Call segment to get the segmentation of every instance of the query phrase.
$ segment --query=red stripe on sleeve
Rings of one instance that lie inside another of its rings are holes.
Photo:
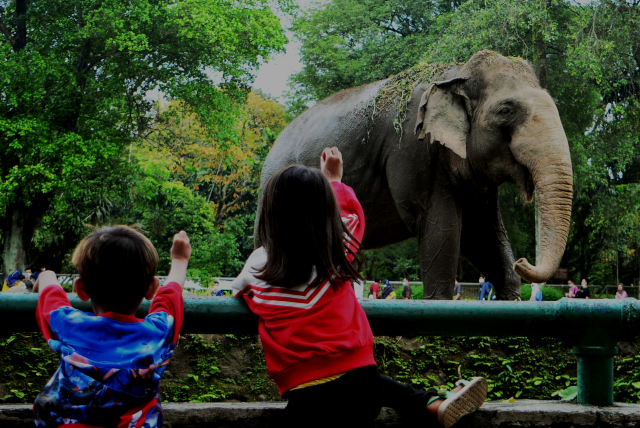
[[[36,313],[36,319],[39,327],[46,341],[52,338],[57,339],[55,333],[51,330],[50,323],[50,316],[52,312],[62,307],[70,307],[71,305],[66,293],[62,287],[56,284],[57,285],[47,285],[39,295]]]
[[[183,323],[184,309],[184,301],[182,295],[182,289],[178,283],[172,282],[161,287],[151,303],[149,313],[164,312],[170,315],[174,318],[174,327],[173,344],[177,343]]]

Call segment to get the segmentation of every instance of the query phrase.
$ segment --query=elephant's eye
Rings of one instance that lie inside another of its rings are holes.
[[[502,115],[506,115],[510,113],[511,111],[510,107],[504,106],[497,112]]]

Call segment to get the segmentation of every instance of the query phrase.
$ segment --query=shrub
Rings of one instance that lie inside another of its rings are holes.
[[[564,292],[559,288],[555,287],[541,286],[540,288],[542,292],[543,296],[543,301],[555,301],[559,300],[564,297]],[[530,284],[521,284],[521,301],[527,301],[531,296],[531,288]]]

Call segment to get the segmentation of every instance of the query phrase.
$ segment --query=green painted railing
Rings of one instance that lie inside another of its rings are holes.
[[[617,341],[632,341],[640,332],[640,308],[636,299],[608,300],[563,299],[556,302],[525,302],[366,300],[361,301],[375,335],[401,336],[482,336],[505,337],[555,337],[574,344],[573,352],[578,356],[578,403],[605,406],[613,404],[613,358],[617,353]],[[184,333],[244,334],[257,332],[257,319],[241,300],[231,298],[185,297],[185,312]],[[14,295],[5,293],[0,295],[0,331],[20,332],[37,330],[34,314],[37,303],[37,295]],[[74,297],[71,305],[90,312],[91,305]],[[149,307],[146,301],[137,316],[144,316]]]

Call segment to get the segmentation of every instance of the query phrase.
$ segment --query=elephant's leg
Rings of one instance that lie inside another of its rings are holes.
[[[424,213],[419,220],[417,234],[419,243],[421,275],[424,286],[423,299],[430,299],[451,300],[453,296],[454,281],[457,269],[460,250],[460,237],[462,225],[461,220],[461,210],[454,196],[446,188],[434,192],[430,205],[428,214]]]
[[[463,208],[463,214],[461,242],[461,253],[477,268],[486,276],[487,281],[491,282],[495,288],[497,299],[504,300],[514,300],[520,296],[520,278],[513,269],[514,257],[500,213],[498,194],[498,188],[488,194],[466,199],[467,203]]]

